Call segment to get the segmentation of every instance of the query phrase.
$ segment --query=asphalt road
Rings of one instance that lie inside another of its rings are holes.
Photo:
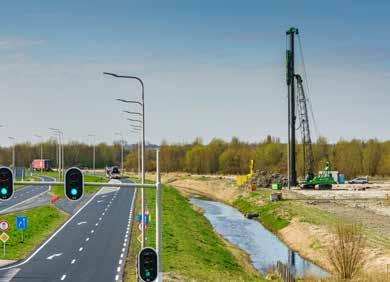
[[[8,210],[35,196],[37,196],[43,193],[48,191],[49,187],[47,185],[44,185],[40,186],[27,186],[23,188],[16,190],[13,195],[9,200],[0,202],[0,213],[4,213]],[[54,179],[53,178],[45,176],[39,176],[41,177],[43,181],[51,181]]]
[[[80,282],[84,281],[99,282],[119,281],[122,277],[130,238],[132,215],[132,207],[134,203],[134,189],[103,188],[97,193],[34,253],[23,262],[0,270],[0,281],[74,281]]]

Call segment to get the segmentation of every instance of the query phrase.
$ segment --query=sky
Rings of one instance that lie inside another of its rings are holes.
[[[190,142],[198,136],[206,142],[217,136],[229,141],[234,135],[248,142],[262,141],[268,134],[287,140],[287,89],[285,79],[286,30],[291,26],[298,27],[308,82],[308,88],[316,124],[312,131],[314,140],[321,134],[333,142],[342,139],[363,138],[390,139],[389,121],[390,109],[390,33],[389,1],[270,1],[190,0],[140,1],[124,0],[100,1],[72,0],[62,1],[42,0],[4,1],[0,13],[0,96],[1,100],[0,123],[0,146],[10,146],[9,136],[15,137],[18,142],[28,141],[37,142],[36,133],[46,139],[51,137],[50,127],[60,128],[64,133],[65,140],[92,141],[88,134],[96,134],[96,142],[112,142],[119,138],[114,132],[122,132],[129,143],[136,142],[138,135],[129,132],[130,124],[121,110],[140,111],[139,105],[118,103],[115,98],[139,99],[141,95],[140,85],[134,80],[118,79],[102,75],[103,71],[142,77],[145,84],[145,128],[147,141],[157,144],[164,140],[171,142]],[[302,61],[297,48],[296,73],[303,73]]]

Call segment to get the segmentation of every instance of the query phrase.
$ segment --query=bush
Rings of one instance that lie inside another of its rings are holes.
[[[362,224],[354,224],[338,223],[335,227],[335,231],[328,250],[328,258],[336,273],[341,279],[352,279],[361,270],[365,263],[365,257],[364,250],[366,245],[366,241],[363,232]]]

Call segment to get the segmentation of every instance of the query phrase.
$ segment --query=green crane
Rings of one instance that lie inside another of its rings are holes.
[[[308,116],[307,104],[307,100],[304,89],[303,85],[303,81],[301,75],[295,74],[294,76],[297,82],[297,93],[298,115],[299,120],[300,124],[299,127],[301,131],[302,139],[302,143],[303,161],[304,169],[303,169],[305,178],[303,183],[300,184],[300,187],[304,189],[312,189],[316,188],[323,189],[331,189],[332,185],[336,183],[333,178],[330,174],[331,168],[331,164],[327,161],[323,172],[316,176],[314,172],[314,157],[310,132],[310,128]]]

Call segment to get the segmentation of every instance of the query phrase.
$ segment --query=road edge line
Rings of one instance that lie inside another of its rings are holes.
[[[3,213],[11,209],[20,205],[21,204],[25,203],[25,202],[38,197],[44,194],[45,193],[49,192],[51,188],[51,185],[41,185],[43,186],[47,186],[47,190],[44,191],[32,197],[28,198],[21,202],[17,203],[14,205],[6,208],[2,210],[0,210],[0,214],[5,214]],[[28,186],[21,189],[19,189],[19,191],[23,189],[25,189],[29,187],[30,186]],[[55,178],[49,177],[53,180],[55,180]]]
[[[37,249],[26,259],[19,263],[14,264],[6,267],[0,268],[0,270],[5,270],[10,269],[21,266],[28,262],[44,247],[60,232],[79,214],[94,198],[100,194],[101,189],[96,193],[79,209],[56,231]]]

